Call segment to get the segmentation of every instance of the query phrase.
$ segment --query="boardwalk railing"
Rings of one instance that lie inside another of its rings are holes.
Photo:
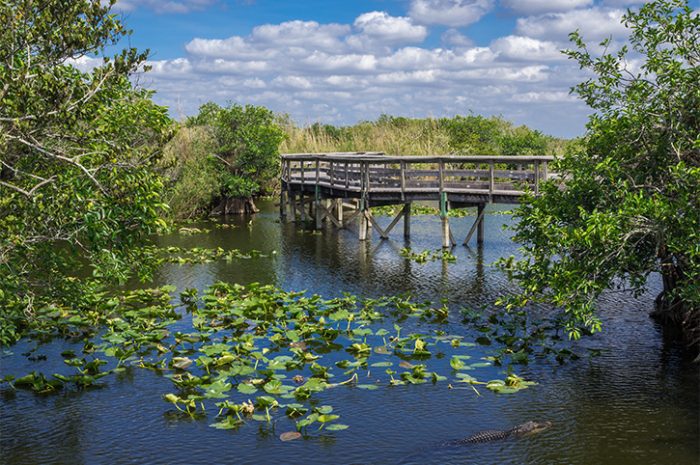
[[[443,156],[437,157],[415,156],[405,157],[374,155],[289,154],[282,156],[282,181],[288,185],[298,186],[303,190],[313,191],[315,186],[336,190],[346,191],[352,196],[359,194],[398,194],[402,201],[409,195],[431,200],[441,192],[457,194],[474,194],[490,197],[490,201],[500,197],[519,197],[528,189],[538,195],[540,182],[549,178],[548,163],[554,158],[546,156]],[[388,198],[383,195],[379,198]]]
[[[361,223],[360,239],[365,239],[362,222],[366,216],[368,224],[376,225],[382,237],[388,235],[374,221],[368,209],[373,206],[404,204],[403,218],[406,236],[409,229],[410,201],[439,201],[444,225],[443,236],[448,236],[447,209],[478,206],[478,218],[466,241],[479,226],[479,241],[483,240],[483,210],[486,203],[515,203],[528,191],[538,196],[541,182],[553,176],[547,168],[553,157],[546,156],[388,156],[375,152],[371,153],[282,154],[282,190],[281,215],[286,216],[285,204],[289,203],[292,213],[296,218],[297,205],[295,199],[298,194],[301,204],[301,219],[305,219],[305,196],[311,195],[318,227],[325,218],[329,218],[337,225],[344,226],[342,219],[343,199],[356,199]],[[340,200],[333,208],[327,200]],[[401,217],[397,217],[390,225],[389,231]],[[332,209],[336,210],[338,218],[333,217]]]

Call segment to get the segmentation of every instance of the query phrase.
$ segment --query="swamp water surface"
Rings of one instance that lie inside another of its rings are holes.
[[[69,389],[47,397],[20,390],[0,398],[0,464],[500,464],[629,464],[690,465],[700,463],[700,404],[698,368],[683,360],[678,348],[664,343],[660,329],[646,316],[659,286],[651,282],[649,294],[637,300],[623,294],[608,295],[602,303],[604,330],[577,348],[585,357],[562,365],[542,358],[512,368],[520,377],[540,383],[512,394],[497,394],[483,387],[457,383],[447,357],[427,359],[426,364],[449,379],[430,384],[386,386],[371,391],[343,385],[314,395],[321,404],[331,404],[348,430],[316,433],[311,425],[309,439],[282,442],[279,435],[295,428],[282,412],[272,412],[274,426],[250,420],[235,431],[210,428],[217,411],[209,408],[207,419],[194,420],[173,414],[173,406],[163,400],[163,394],[174,391],[171,381],[148,370],[132,370],[105,378],[104,388],[79,391]],[[190,265],[165,264],[152,285],[176,285],[179,291],[194,287],[201,291],[216,282],[273,284],[287,291],[306,290],[330,299],[348,293],[370,298],[408,293],[417,301],[448,299],[451,314],[447,323],[436,326],[409,319],[401,323],[406,329],[426,332],[436,328],[473,342],[480,334],[461,322],[460,309],[486,307],[511,288],[504,274],[490,265],[498,258],[518,253],[503,226],[512,221],[508,215],[486,215],[486,241],[482,249],[457,247],[455,264],[438,260],[422,264],[402,258],[399,251],[406,245],[398,231],[390,240],[359,244],[355,231],[330,228],[321,234],[279,223],[271,203],[252,219],[233,219],[234,229],[217,229],[208,224],[195,225],[213,229],[207,234],[165,236],[157,239],[159,246],[200,247],[263,251],[271,257]],[[39,347],[36,353],[48,355],[47,361],[30,362],[20,354],[34,348],[35,343],[23,341],[0,355],[0,373],[19,375],[35,370],[52,374],[61,364],[60,352],[79,347],[60,340]],[[550,420],[552,428],[531,437],[458,447],[440,445],[486,429],[506,429],[529,420]],[[439,219],[431,216],[413,217],[410,247],[415,251],[439,248]],[[480,380],[503,379],[507,374],[506,367],[480,366],[468,372]],[[472,363],[493,354],[495,346],[465,346]],[[473,217],[450,219],[457,236],[466,234]],[[381,367],[357,371],[362,383],[373,382]],[[192,321],[185,317],[175,325],[185,332]],[[586,357],[586,347],[600,349],[600,356]],[[334,369],[334,382],[346,380],[341,369]]]

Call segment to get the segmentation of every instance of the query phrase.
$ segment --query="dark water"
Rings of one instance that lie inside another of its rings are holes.
[[[651,283],[650,294],[638,300],[619,294],[608,296],[602,304],[605,331],[585,343],[603,350],[601,356],[561,365],[543,359],[517,369],[520,375],[541,384],[512,395],[497,395],[482,389],[480,398],[469,388],[448,390],[446,382],[366,391],[352,388],[333,389],[320,394],[321,401],[332,403],[350,429],[326,438],[285,443],[277,435],[292,428],[283,422],[272,433],[253,421],[233,433],[208,427],[212,420],[186,421],[169,417],[161,394],[172,391],[171,381],[141,369],[110,379],[105,388],[40,397],[21,391],[0,399],[0,464],[321,464],[695,464],[700,463],[699,370],[682,359],[678,348],[664,343],[660,329],[646,316],[658,284]],[[512,220],[506,215],[489,215],[486,219],[486,240],[483,249],[456,247],[457,263],[446,265],[439,261],[423,265],[405,261],[397,252],[405,245],[398,230],[389,241],[360,244],[353,229],[316,234],[278,223],[271,204],[252,220],[236,220],[238,229],[214,229],[207,235],[160,237],[161,245],[216,247],[277,251],[275,258],[189,266],[167,265],[156,278],[157,284],[203,288],[216,281],[274,283],[288,290],[306,290],[329,297],[348,292],[369,297],[407,292],[432,301],[447,297],[455,311],[462,307],[481,308],[509,289],[506,277],[489,265],[499,257],[518,253],[502,226]],[[443,447],[439,444],[485,429],[504,429],[532,419],[551,420],[554,427],[533,437],[465,447]],[[30,362],[19,354],[35,346],[24,341],[0,358],[2,376],[35,370],[51,372],[57,362],[52,356],[69,346],[57,341],[37,351],[51,356],[47,362]],[[413,218],[411,246],[416,251],[439,248],[439,219],[425,216]],[[455,316],[449,327],[450,334],[474,335]],[[466,234],[472,218],[452,219],[453,227],[459,235]],[[493,366],[484,378],[503,377],[503,371]]]

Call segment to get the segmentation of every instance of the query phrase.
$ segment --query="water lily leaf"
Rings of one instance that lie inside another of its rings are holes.
[[[212,399],[220,398],[224,398],[229,397],[224,393],[229,391],[232,387],[231,383],[227,383],[223,380],[219,380],[205,387],[204,397]]]
[[[470,367],[475,368],[487,367],[492,366],[492,363],[488,362],[476,362],[478,363],[473,363],[469,365]]]
[[[458,370],[463,369],[465,365],[463,361],[456,357],[452,357],[450,361],[450,365],[454,370]]]
[[[223,355],[216,360],[216,366],[220,367],[231,363],[236,359],[233,355]]]
[[[286,409],[286,415],[292,418],[304,415],[308,410],[302,404],[294,403],[290,403],[292,404],[287,404]]]
[[[349,426],[344,424],[340,424],[336,423],[328,426],[325,429],[328,431],[338,431],[345,430],[349,428]]]
[[[267,422],[270,420],[268,416],[263,414],[254,414],[250,417],[254,420],[260,422]]]
[[[465,373],[457,373],[456,375],[459,380],[459,382],[473,383],[477,382],[477,379],[470,375]]]
[[[177,369],[184,370],[191,366],[193,362],[190,358],[186,357],[174,357],[172,360],[172,366]]]
[[[341,417],[339,415],[331,414],[323,414],[318,417],[317,421],[321,423],[325,423],[330,422],[339,418]]]
[[[291,386],[287,386],[283,385],[281,381],[277,380],[271,380],[262,387],[267,393],[275,395],[279,395],[287,392],[293,389]]]
[[[263,408],[270,407],[275,407],[279,405],[277,401],[274,397],[268,396],[258,396],[255,402],[256,406],[263,407]]]
[[[360,389],[371,390],[377,390],[379,387],[377,385],[371,384],[358,384],[356,387]]]
[[[316,412],[320,414],[329,414],[333,411],[333,407],[329,405],[324,405],[317,407],[314,409],[315,411]]]
[[[393,366],[393,363],[391,362],[386,361],[384,362],[376,362],[370,365],[372,367],[389,367]]]
[[[385,346],[379,346],[374,348],[374,352],[381,355],[389,355],[393,352]]]
[[[412,369],[416,366],[406,361],[402,361],[399,363],[399,367],[408,369]]]
[[[240,383],[237,388],[238,391],[243,394],[252,394],[256,392],[257,392],[257,388],[254,386],[250,384],[246,383]]]
[[[374,334],[372,330],[368,328],[359,328],[352,331],[354,335],[360,337],[365,337]]]
[[[220,421],[212,424],[209,426],[218,429],[228,430],[235,429],[241,426],[244,422],[236,417],[232,416],[228,416]]]
[[[286,442],[299,439],[302,437],[302,434],[296,431],[289,431],[291,432],[287,432],[283,433],[279,436],[280,440]]]

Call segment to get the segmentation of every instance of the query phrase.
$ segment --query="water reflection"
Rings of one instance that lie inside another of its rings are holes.
[[[177,420],[163,414],[169,409],[160,396],[173,389],[168,380],[140,369],[111,380],[105,389],[40,398],[24,392],[0,400],[0,464],[85,464],[144,463],[170,464],[251,463],[320,464],[497,464],[697,464],[700,452],[698,372],[683,361],[676,347],[665,345],[660,331],[645,314],[653,299],[655,289],[638,301],[619,293],[602,300],[605,332],[583,344],[603,349],[600,357],[560,366],[544,359],[516,369],[518,374],[541,383],[516,395],[500,396],[483,390],[478,397],[469,387],[448,389],[446,384],[392,387],[371,392],[348,388],[326,391],[318,400],[334,405],[350,429],[327,439],[283,443],[276,438],[288,425],[281,420],[273,432],[254,422],[235,432],[214,430],[205,422]],[[488,306],[511,287],[505,276],[490,265],[499,257],[518,253],[502,226],[511,220],[505,215],[486,216],[486,241],[481,248],[455,247],[456,263],[433,262],[420,264],[403,259],[398,252],[407,245],[415,251],[440,248],[438,218],[413,217],[411,241],[406,243],[398,230],[389,241],[358,242],[355,230],[326,229],[321,234],[278,222],[273,205],[263,205],[264,213],[252,219],[233,218],[236,229],[214,229],[207,235],[158,237],[160,245],[237,248],[244,252],[254,249],[277,254],[269,258],[215,262],[192,266],[167,265],[158,274],[156,283],[203,289],[215,281],[272,283],[289,290],[306,290],[329,297],[347,292],[372,297],[405,293],[432,301],[448,298],[454,315],[444,331],[473,339],[475,335],[458,321],[459,308]],[[445,448],[440,444],[486,429],[504,429],[529,420],[552,420],[553,428],[530,438],[462,448]],[[25,372],[36,368],[52,372],[51,360],[44,365],[29,364],[24,357],[5,355],[0,360],[2,372]],[[456,238],[467,233],[472,218],[451,219]],[[69,347],[61,340],[39,350],[53,356]],[[28,348],[26,341],[13,350],[17,355]],[[488,376],[502,376],[495,368]]]

